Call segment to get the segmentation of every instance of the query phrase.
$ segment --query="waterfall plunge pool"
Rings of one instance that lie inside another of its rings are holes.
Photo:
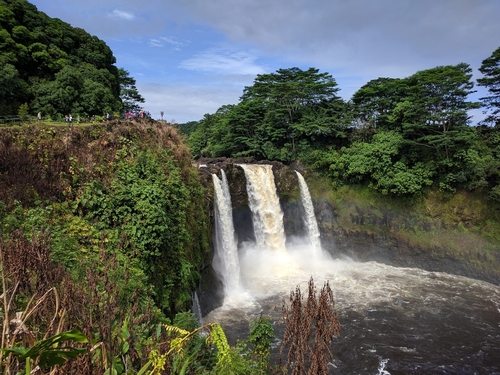
[[[230,220],[232,216],[227,182],[223,174],[222,179],[214,178],[216,194],[226,194],[216,198],[216,214],[219,227],[216,238],[216,270],[224,284],[225,296],[223,305],[204,316],[203,322],[220,322],[232,344],[249,335],[249,322],[261,314],[271,317],[274,322],[279,321],[283,299],[287,302],[291,291],[299,286],[304,296],[311,276],[318,290],[327,280],[334,294],[336,310],[341,326],[340,336],[332,341],[333,358],[329,365],[330,374],[378,374],[382,375],[433,374],[500,374],[500,287],[486,282],[439,272],[429,272],[413,268],[398,268],[373,262],[360,263],[345,259],[332,259],[314,240],[314,225],[307,223],[310,238],[285,239],[281,212],[270,165],[241,165],[245,172],[256,242],[243,242],[238,248]],[[284,326],[275,323],[276,338],[273,348],[273,361],[277,360]],[[306,206],[304,212],[312,212]],[[316,220],[311,216],[305,220]]]

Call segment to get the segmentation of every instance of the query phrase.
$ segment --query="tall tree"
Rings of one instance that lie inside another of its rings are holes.
[[[329,73],[320,73],[315,67],[304,71],[295,67],[287,69],[279,69],[274,73],[257,75],[253,85],[245,88],[241,98],[242,102],[254,99],[260,99],[266,103],[266,115],[271,142],[278,148],[291,144],[292,151],[295,147],[295,140],[297,133],[295,126],[299,122],[304,109],[337,98],[338,87],[334,78]]]
[[[258,158],[265,157],[262,148],[262,144],[267,141],[265,132],[263,131],[265,114],[265,103],[260,99],[250,99],[240,103],[231,110],[228,114],[228,124],[230,131],[231,146],[229,149],[234,156],[252,156]]]
[[[466,125],[470,123],[470,118],[468,111],[474,108],[478,108],[478,103],[468,101],[468,95],[475,92],[473,89],[474,85],[472,79],[472,70],[468,64],[461,63],[453,66],[440,66],[415,73],[415,74],[408,78],[411,92],[409,98],[416,106],[414,109],[415,120],[425,125],[438,128],[445,132],[457,126]]]
[[[404,138],[415,145],[431,149],[439,154],[434,156],[438,160],[449,160],[454,154],[454,150],[458,147],[462,147],[467,140],[466,126],[470,124],[469,109],[478,108],[479,104],[468,100],[468,95],[473,93],[472,71],[468,64],[461,63],[453,66],[440,66],[418,72],[407,78],[409,89],[409,95],[394,108],[391,120],[395,123],[399,123],[403,130]]]
[[[432,160],[437,166],[437,175],[441,189],[452,190],[457,186],[467,184],[469,179],[469,173],[465,171],[466,165],[464,153],[472,146],[475,140],[474,131],[469,127],[470,123],[469,110],[480,107],[478,103],[468,100],[468,96],[473,92],[472,70],[468,64],[462,63],[456,65],[440,66],[418,72],[407,78],[410,89],[408,97],[402,102],[397,105],[393,112],[393,121],[401,123],[404,137],[407,141],[406,154],[410,155],[415,163],[421,160]]]
[[[118,69],[120,88],[120,97],[122,101],[123,107],[124,112],[132,111],[136,111],[141,109],[140,103],[144,103],[145,99],[141,96],[136,87],[136,80],[132,77],[131,77],[129,72],[122,68]]]
[[[398,103],[404,99],[408,94],[408,89],[407,80],[403,79],[389,78],[378,78],[370,81],[359,89],[353,96],[352,100],[355,110],[355,117],[358,128],[375,128],[392,129],[395,125],[389,120],[392,112]]]
[[[500,47],[493,52],[491,56],[482,61],[482,64],[479,70],[484,76],[484,77],[477,79],[478,85],[486,87],[488,89],[489,95],[480,99],[486,108],[491,111],[487,117],[482,121],[488,125],[492,125],[496,127],[500,127]]]

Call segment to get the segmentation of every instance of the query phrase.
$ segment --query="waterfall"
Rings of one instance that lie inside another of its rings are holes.
[[[237,250],[237,242],[235,236],[232,213],[232,207],[226,175],[221,169],[222,181],[216,174],[212,174],[214,186],[215,227],[215,243],[214,268],[221,278],[224,286],[225,296],[235,294],[240,291],[240,272],[238,255]]]
[[[308,234],[313,250],[315,254],[319,253],[321,250],[320,234],[314,212],[314,209],[308,187],[302,175],[297,171],[296,172],[298,179],[302,202],[305,211],[305,215],[304,219]]]
[[[327,251],[321,251],[320,237],[308,188],[301,175],[297,173],[304,209],[308,213],[304,218],[311,243],[318,252],[311,255],[311,245],[299,238],[290,237],[286,244],[281,211],[271,165],[239,165],[245,172],[249,205],[256,241],[242,241],[237,253],[230,200],[223,170],[221,180],[214,175],[216,257],[213,263],[215,269],[222,277],[226,293],[241,282],[241,292],[224,297],[223,305],[207,312],[203,319],[204,323],[220,323],[229,339],[235,342],[248,332],[249,323],[258,316],[268,316],[276,322],[282,318],[277,306],[281,306],[295,286],[307,291],[307,279],[314,278],[315,286],[328,282],[335,295],[335,305],[339,307],[343,334],[331,342],[331,351],[335,358],[332,371],[348,375],[364,373],[387,375],[391,373],[411,373],[417,371],[432,373],[499,373],[498,349],[500,344],[500,327],[498,323],[500,294],[500,286],[441,272],[429,272],[413,268],[398,268],[372,261],[358,263],[348,259],[333,259]],[[360,331],[363,335],[363,344],[371,350],[351,350],[359,345]],[[271,354],[276,361],[280,357],[278,348],[274,345]],[[283,331],[276,325],[277,339],[283,338]],[[238,225],[252,225],[246,220],[240,220]],[[434,337],[438,340],[422,340],[422,337]],[[204,295],[199,295],[202,305]]]
[[[244,171],[247,182],[247,191],[249,202],[249,206],[252,213],[252,217],[257,246],[262,249],[280,252],[286,252],[285,241],[285,236],[283,224],[283,216],[278,197],[271,165],[249,165],[241,164],[240,166]]]
[[[200,304],[197,292],[195,291],[193,294],[193,302],[192,311],[196,318],[199,324],[201,325],[203,324],[202,313]]]

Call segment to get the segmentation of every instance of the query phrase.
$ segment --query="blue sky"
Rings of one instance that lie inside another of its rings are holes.
[[[30,0],[32,4],[48,15],[84,29],[107,43],[117,59],[116,65],[129,71],[136,80],[139,91],[146,99],[144,106],[157,119],[164,110],[164,118],[179,123],[201,119],[207,113],[214,113],[221,105],[238,103],[244,87],[252,85],[257,74],[270,73],[282,68],[298,67],[302,69],[314,67],[333,76],[341,89],[339,93],[346,100],[365,83],[379,77],[403,78],[423,69],[463,62],[470,64],[474,71],[475,78],[480,77],[479,66],[500,44],[500,1],[496,0],[84,0]],[[476,97],[485,93],[480,90]]]

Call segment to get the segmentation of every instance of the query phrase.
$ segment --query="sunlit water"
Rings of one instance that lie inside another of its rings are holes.
[[[249,207],[252,213],[253,226],[257,243],[260,248],[266,249],[277,252],[285,252],[285,236],[283,224],[283,215],[276,190],[273,173],[271,165],[261,165],[241,164],[239,165],[244,171],[247,182],[247,190]]]
[[[318,290],[327,279],[335,297],[337,312],[342,328],[340,337],[334,340],[332,347],[334,358],[329,367],[332,374],[500,374],[500,286],[459,276],[408,268],[396,268],[374,262],[359,263],[348,260],[334,260],[324,253],[314,259],[310,247],[305,245],[289,246],[287,253],[272,253],[256,249],[254,244],[248,243],[240,252],[242,280],[246,293],[240,298],[226,300],[225,304],[204,317],[204,322],[217,321],[222,324],[233,344],[237,338],[247,338],[249,333],[248,322],[262,313],[272,317],[276,323],[281,314],[282,300],[287,300],[290,292],[299,286],[305,296],[311,275]],[[276,324],[275,360],[279,349],[279,338],[284,326]]]

